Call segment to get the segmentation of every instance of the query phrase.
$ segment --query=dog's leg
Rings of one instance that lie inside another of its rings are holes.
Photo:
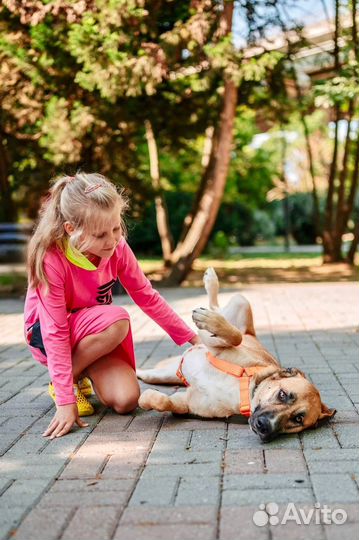
[[[217,275],[213,268],[209,267],[205,272],[203,278],[204,286],[208,295],[209,303],[209,309],[216,311],[219,309],[218,297],[219,287],[219,283]]]
[[[139,406],[145,410],[155,410],[161,412],[167,411],[179,414],[184,414],[188,413],[187,392],[176,392],[170,396],[155,390],[148,389],[142,393],[139,399]]]
[[[182,384],[180,379],[177,377],[176,373],[180,363],[181,358],[182,357],[178,356],[176,357],[160,361],[154,368],[150,369],[136,369],[136,373],[137,377],[147,383],[152,384]]]
[[[203,342],[208,348],[219,347],[235,347],[241,344],[242,338],[242,334],[236,327],[231,324],[219,313],[203,308],[198,308],[192,312],[192,319],[200,330],[199,334]]]
[[[249,334],[255,336],[255,332],[254,328],[253,317],[251,307],[247,299],[240,293],[236,293],[230,300],[224,308],[220,310],[220,312],[226,320],[239,329],[242,334]]]

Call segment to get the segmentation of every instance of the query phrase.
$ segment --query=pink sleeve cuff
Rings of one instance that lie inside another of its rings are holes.
[[[70,398],[64,398],[60,399],[56,398],[56,404],[57,406],[61,406],[65,405],[72,404],[76,403],[76,398],[77,397],[73,396]]]

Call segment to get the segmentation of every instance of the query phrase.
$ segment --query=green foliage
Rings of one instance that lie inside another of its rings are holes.
[[[233,46],[231,34],[223,37],[219,31],[219,21],[222,14],[220,3],[206,0],[175,2],[168,0],[99,0],[77,3],[60,0],[32,4],[9,2],[0,11],[0,52],[1,120],[9,170],[7,176],[17,205],[33,218],[41,195],[47,190],[49,177],[60,172],[73,172],[79,168],[104,172],[116,183],[126,186],[133,204],[129,220],[130,236],[135,248],[160,254],[144,125],[145,120],[151,121],[159,152],[161,181],[168,206],[173,236],[177,240],[180,235],[183,219],[191,207],[203,172],[201,163],[206,127],[218,125],[225,78],[231,78],[239,87],[240,104],[235,122],[232,158],[222,207],[211,238],[220,250],[227,241],[250,245],[259,238],[272,238],[273,227],[267,217],[266,194],[279,174],[280,156],[278,141],[259,147],[253,146],[253,137],[261,131],[258,125],[259,110],[269,125],[278,125],[278,119],[288,122],[289,114],[298,125],[297,104],[286,97],[284,79],[287,73],[283,53],[268,52],[249,58]],[[358,86],[353,83],[357,67],[349,63],[348,71],[340,73],[332,83],[318,86],[317,97],[331,103],[340,95],[358,93]],[[258,1],[239,2],[248,17],[248,33],[257,39],[274,21],[273,13],[266,22]],[[345,86],[346,76],[352,82]]]

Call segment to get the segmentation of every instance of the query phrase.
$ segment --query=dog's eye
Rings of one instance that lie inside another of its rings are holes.
[[[287,396],[286,392],[285,392],[282,390],[280,390],[278,394],[278,399],[283,402],[285,402],[287,400]]]
[[[293,419],[294,422],[298,424],[303,424],[304,417],[304,413],[299,413],[301,414],[297,414]]]

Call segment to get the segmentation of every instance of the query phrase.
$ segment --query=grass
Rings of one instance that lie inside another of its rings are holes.
[[[214,258],[207,256],[201,257],[194,262],[193,269],[182,285],[186,287],[197,287],[202,285],[202,276],[207,267],[212,266],[216,271],[221,282],[225,286],[237,287],[243,284],[270,283],[287,282],[285,283],[354,281],[358,279],[359,275],[358,263],[353,267],[345,263],[341,263],[326,265],[322,264],[322,257],[315,253],[302,253],[298,254],[292,253],[269,253],[261,254],[245,254],[228,256],[224,259]],[[140,260],[142,267],[150,279],[160,283],[163,272],[161,259],[151,258],[145,258]]]
[[[11,274],[4,274],[0,275],[0,297],[21,296],[25,294],[27,285],[27,276],[23,273],[13,273]]]
[[[194,262],[193,268],[182,285],[186,287],[201,287],[203,273],[210,265],[215,269],[223,286],[232,287],[239,287],[244,284],[269,283],[337,282],[344,281],[357,281],[359,276],[359,262],[358,258],[354,267],[342,263],[323,265],[321,256],[315,253],[259,253],[253,254],[230,255],[224,259],[202,256]],[[24,271],[17,270],[11,273],[0,274],[0,296],[4,297],[25,295],[27,280]],[[140,257],[139,261],[143,270],[150,279],[159,284],[164,273],[162,263],[162,257]]]

